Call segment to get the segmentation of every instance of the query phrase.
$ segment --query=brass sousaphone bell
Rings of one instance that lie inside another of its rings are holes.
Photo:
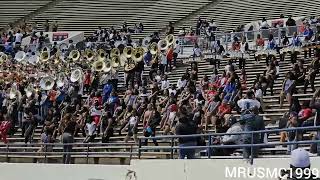
[[[69,55],[69,58],[73,60],[71,61],[75,61],[79,60],[80,56],[81,56],[79,51],[77,50],[72,50]]]
[[[106,62],[102,60],[98,60],[96,61],[92,64],[92,66],[93,70],[99,72],[103,71],[106,67]]]
[[[71,81],[72,82],[76,82],[82,79],[83,75],[83,71],[80,69],[75,69],[75,70],[71,72],[70,82]]]
[[[2,63],[7,61],[8,57],[8,55],[6,55],[6,54],[1,52],[0,55],[0,64],[2,64]]]
[[[169,46],[169,45],[168,41],[164,39],[165,40],[160,40],[158,43],[158,48],[162,51],[163,50],[167,50]]]
[[[157,43],[153,42],[155,43],[150,44],[148,47],[148,49],[152,55],[154,55],[158,53],[158,47]]]
[[[132,57],[131,57],[134,62],[137,63],[141,61],[142,61],[144,53],[144,49],[141,47],[136,48],[134,49]]]
[[[18,62],[23,62],[21,61],[25,60],[26,56],[26,53],[23,51],[18,51],[16,54],[14,59]]]
[[[60,74],[59,72],[56,78],[56,84],[58,88],[65,86],[64,85],[65,76],[64,72],[60,72]]]
[[[126,46],[123,51],[123,53],[126,58],[130,58],[131,57],[133,52],[133,48],[130,46]]]
[[[94,57],[94,52],[90,49],[86,49],[84,53],[84,55],[88,61],[91,61]]]
[[[43,62],[47,62],[50,58],[50,52],[48,47],[43,47],[45,48],[42,48],[40,55],[40,61]]]
[[[50,76],[45,76],[47,77],[43,77],[40,81],[40,86],[42,90],[46,90],[47,91],[52,89],[55,83],[54,80],[54,78]]]
[[[118,68],[120,65],[120,56],[114,56],[113,58],[112,56],[111,62],[111,66],[114,68]]]
[[[120,50],[118,48],[114,48],[111,50],[110,57],[119,56],[120,56]]]
[[[28,98],[31,97],[32,93],[33,95],[34,89],[32,84],[29,84],[24,90],[26,94],[26,95]]]
[[[169,46],[175,43],[175,39],[174,35],[170,34],[168,35],[167,35],[165,39],[168,43],[168,47]]]
[[[98,55],[97,60],[100,61],[104,61],[106,58],[106,53],[103,49],[99,49],[97,52]]]

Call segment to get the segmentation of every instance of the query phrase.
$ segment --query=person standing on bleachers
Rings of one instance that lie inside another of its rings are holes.
[[[49,27],[50,27],[48,18],[43,24],[42,27],[43,25],[43,31],[45,32],[49,32]]]
[[[293,47],[295,48],[300,47],[301,47],[302,43],[299,37],[297,36],[297,32],[295,32],[293,33],[292,42],[288,45]],[[300,52],[298,52],[294,50],[291,54],[291,63],[294,64],[296,63],[298,54]]]
[[[306,94],[308,86],[309,86],[310,83],[311,87],[311,88],[314,93],[315,90],[314,83],[316,76],[319,72],[320,65],[320,61],[319,58],[315,58],[315,60],[314,58],[309,66],[309,70],[305,79],[304,88],[304,93]]]
[[[304,41],[307,42],[311,42],[314,35],[314,33],[312,29],[311,29],[309,24],[306,24],[305,29],[303,33],[304,38],[305,37]],[[312,49],[310,48],[307,49],[309,50],[305,50],[304,53],[304,58],[307,59],[308,54],[310,59],[311,57],[311,55]]]
[[[288,28],[288,36],[290,36],[294,33],[292,32],[296,32],[297,27],[296,26],[296,21],[291,17],[293,16],[289,15],[287,21],[286,20],[286,25]]]

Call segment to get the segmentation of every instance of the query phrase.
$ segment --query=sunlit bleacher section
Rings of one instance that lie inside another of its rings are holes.
[[[312,1],[302,0],[295,1],[285,0],[274,1],[262,0],[257,1],[253,0],[246,0],[242,1],[232,0],[223,0],[216,5],[209,8],[203,12],[200,13],[190,19],[186,19],[181,27],[176,29],[177,31],[183,27],[188,28],[191,26],[195,27],[197,20],[199,16],[204,20],[205,19],[209,20],[214,19],[218,26],[218,31],[229,31],[233,30],[237,26],[241,25],[245,25],[255,20],[260,20],[264,17],[268,19],[276,19],[280,17],[280,13],[286,16],[291,15],[294,17],[301,16],[308,16],[316,15],[319,10],[319,6],[315,5],[320,3],[319,0]]]
[[[0,12],[0,17],[1,15],[0,22],[0,27],[4,27],[10,23],[16,22],[15,21],[24,17],[30,13],[32,13],[36,11],[38,9],[42,7],[51,2],[50,0],[37,0],[23,1],[17,0],[19,1],[13,1],[7,0],[9,1],[1,1]]]
[[[125,20],[129,27],[133,28],[135,23],[143,22],[145,31],[140,37],[157,30],[162,29],[170,22],[175,22],[183,18],[189,14],[208,4],[211,0],[203,0],[199,1],[193,0],[182,1],[178,0],[171,1],[167,0],[141,0],[137,1],[127,0],[122,1],[106,0],[91,1],[81,0],[63,0],[48,10],[36,16],[32,21],[43,22],[47,19],[51,21],[56,20],[59,22],[59,30],[64,31],[84,31],[86,35],[90,35],[100,26],[107,29],[113,26],[116,28],[120,28]]]

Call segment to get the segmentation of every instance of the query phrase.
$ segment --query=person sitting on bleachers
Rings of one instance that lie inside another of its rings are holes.
[[[246,98],[245,98],[238,100],[237,104],[241,110],[242,111],[244,111],[248,109],[253,109],[255,107],[260,108],[260,103],[259,101],[255,99],[254,92],[250,90],[249,90],[246,95]]]
[[[307,23],[305,26],[305,31],[304,29],[303,35],[305,38],[304,40],[307,42],[312,41],[313,35],[314,37],[314,33],[313,31],[310,27],[310,24]],[[310,59],[311,57],[311,48],[308,48],[308,50],[305,50],[304,53],[304,58],[307,59],[307,56],[308,54]]]
[[[267,83],[267,87],[269,87],[270,88],[271,96],[273,95],[273,88],[274,82],[276,78],[276,75],[277,71],[276,67],[274,63],[270,63],[270,64],[267,68],[265,72],[265,76]],[[266,89],[264,92],[264,95],[266,95]]]

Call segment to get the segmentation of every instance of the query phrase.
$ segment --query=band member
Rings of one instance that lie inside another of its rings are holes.
[[[319,72],[320,64],[319,58],[315,58],[311,63],[309,67],[309,70],[307,74],[308,74],[305,80],[304,88],[304,92],[306,95],[306,91],[307,89],[309,84],[311,84],[311,88],[314,93],[315,90],[314,83],[316,76]]]
[[[265,43],[264,45],[264,39],[260,37],[262,36],[259,34],[257,35],[256,44],[256,51],[258,52],[263,50],[264,48]],[[257,63],[259,63],[261,59],[261,55],[259,54],[257,55],[255,55],[255,59]]]
[[[175,69],[177,64],[176,65],[178,55],[180,52],[180,44],[179,40],[177,40],[174,47],[173,54],[173,69]]]
[[[117,91],[118,83],[118,77],[119,79],[118,74],[118,70],[114,70],[116,71],[111,71],[111,75],[110,73],[111,77],[111,83],[113,87],[114,90]]]
[[[281,38],[280,36],[279,43],[280,45],[278,49],[279,52],[278,52],[280,55],[280,61],[284,61],[285,56],[285,52],[281,52],[281,48],[282,49],[288,46],[289,44],[289,39],[286,35],[286,32],[284,31],[281,32]]]
[[[269,37],[267,44],[267,50],[276,50],[277,46],[273,36],[274,35],[270,34]],[[269,61],[271,60],[272,62],[272,58],[274,61],[276,57],[275,58],[274,54],[268,54],[266,59],[266,63],[268,67],[269,65]]]
[[[314,34],[313,30],[311,29],[309,24],[307,24],[305,30],[303,34],[305,38],[306,43],[307,42],[311,41]],[[307,58],[307,54],[309,53],[309,58],[311,58],[311,48],[308,48],[310,49],[304,51],[304,58]]]
[[[198,44],[196,42],[193,49],[193,61],[195,61],[195,57],[202,57],[202,52]]]
[[[249,46],[247,42],[246,41],[246,37],[242,37],[242,41],[240,45],[241,45],[240,50],[242,55],[239,59],[239,69],[241,69],[245,68],[246,61],[247,55],[248,57]]]
[[[217,68],[217,64],[219,69],[220,67],[220,63],[222,62],[220,62],[222,58],[222,54],[225,52],[225,48],[221,45],[220,40],[217,40],[215,44],[214,43],[214,48],[213,48],[215,55],[214,53],[214,58],[213,58],[211,63],[209,64],[214,65],[215,69]]]
[[[292,44],[291,42],[290,46],[295,47],[299,47],[303,44],[302,43],[299,37],[298,37],[296,32],[294,32],[292,40]],[[293,51],[291,55],[291,62],[292,64],[296,63],[297,59],[297,56],[299,52],[298,52],[294,50]]]
[[[231,50],[234,51],[239,51],[241,47],[241,45],[237,37],[234,37],[233,40],[232,46]]]

